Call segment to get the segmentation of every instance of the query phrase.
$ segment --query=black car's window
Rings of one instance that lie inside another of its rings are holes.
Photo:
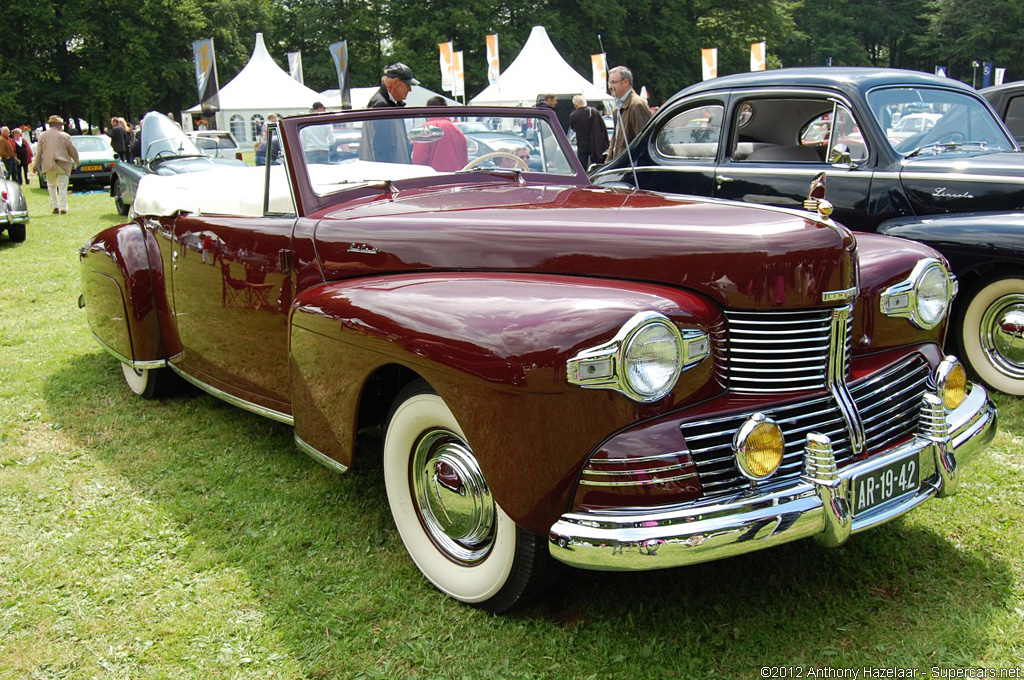
[[[858,162],[867,159],[868,151],[860,127],[847,107],[837,104],[834,110],[815,117],[805,125],[800,134],[800,145],[812,147],[820,154],[830,158],[840,144],[850,153],[851,161]]]
[[[935,88],[915,87],[898,87],[872,90],[867,97],[871,110],[893,149],[904,155],[926,153],[954,153],[958,151],[995,150],[1012,150],[1013,146],[987,107],[977,98],[965,92]]]
[[[819,124],[832,114],[834,103],[825,99],[795,98],[752,98],[735,104],[733,115],[735,119],[734,134],[730,148],[730,158],[735,161],[759,162],[806,163],[822,163],[825,159],[826,146],[814,140],[824,126]]]
[[[655,148],[658,154],[668,158],[713,160],[717,155],[723,117],[723,107],[719,105],[702,105],[677,113],[666,123],[657,134],[655,141]]]
[[[1018,141],[1024,140],[1024,97],[1013,97],[1009,102],[1006,114],[1005,122],[1010,131]]]

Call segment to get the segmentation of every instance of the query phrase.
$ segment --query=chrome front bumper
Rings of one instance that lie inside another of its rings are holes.
[[[944,412],[933,394],[924,395],[920,432],[911,441],[888,452],[837,470],[832,453],[810,443],[805,449],[805,471],[801,477],[724,500],[633,511],[566,513],[554,524],[549,533],[549,552],[558,560],[579,568],[620,571],[666,568],[697,563],[755,551],[812,536],[829,548],[845,542],[851,534],[871,528],[904,514],[934,496],[947,496],[956,492],[961,468],[990,443],[996,432],[997,412],[983,387],[975,384],[965,401],[953,412]],[[920,488],[854,516],[853,479],[915,454],[920,466]]]

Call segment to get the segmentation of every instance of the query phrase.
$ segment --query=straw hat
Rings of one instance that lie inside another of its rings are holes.
[[[55,114],[50,116],[47,122],[52,125],[57,124],[63,125],[64,123],[63,119],[58,115]]]

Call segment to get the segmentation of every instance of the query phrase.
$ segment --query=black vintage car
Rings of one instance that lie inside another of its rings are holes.
[[[230,158],[216,158],[204,154],[188,136],[169,117],[157,112],[149,112],[143,119],[141,125],[141,139],[138,157],[131,163],[120,161],[113,167],[110,194],[115,200],[116,208],[121,215],[127,215],[134,200],[140,180],[147,174],[172,175],[203,171],[226,166],[244,166],[243,161]]]
[[[948,342],[978,379],[1003,392],[1024,396],[1024,213],[1024,155],[985,100],[975,90],[956,81],[911,71],[861,68],[784,69],[722,77],[691,86],[670,99],[624,153],[591,175],[597,185],[629,185],[659,192],[693,194],[794,208],[803,208],[813,180],[823,174],[834,218],[854,229],[907,237],[930,244],[947,257],[961,285]]]
[[[988,100],[1012,134],[1019,145],[1024,143],[1024,81],[1013,82],[986,88],[980,90],[980,94]]]

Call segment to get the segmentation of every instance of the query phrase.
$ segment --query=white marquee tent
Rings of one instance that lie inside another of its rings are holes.
[[[581,94],[591,103],[602,101],[612,102],[615,98],[575,71],[562,57],[552,43],[543,26],[535,26],[520,53],[506,70],[501,74],[497,83],[488,87],[468,102],[473,105],[534,106],[537,96],[550,93],[560,95]]]
[[[256,137],[255,130],[262,125],[269,113],[288,115],[308,112],[315,101],[322,100],[321,94],[296,81],[273,60],[266,48],[262,33],[257,33],[254,50],[248,63],[228,84],[219,89],[220,110],[217,114],[217,128],[230,130],[241,144],[253,143]],[[200,113],[202,108],[198,105],[184,112],[185,126],[191,124],[191,115]]]

